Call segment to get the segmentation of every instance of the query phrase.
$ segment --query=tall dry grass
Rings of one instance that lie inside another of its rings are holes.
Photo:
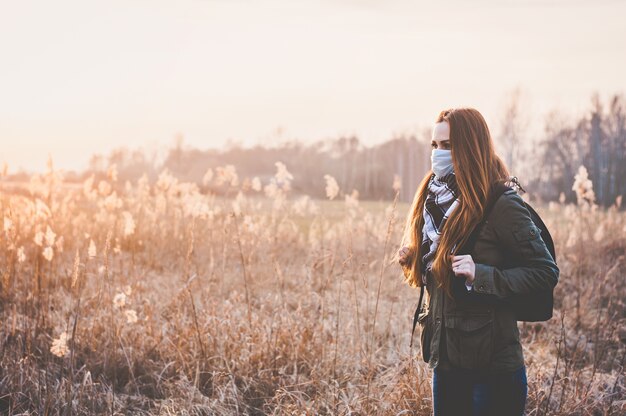
[[[334,179],[326,176],[328,202],[291,196],[291,176],[284,164],[278,163],[276,175],[264,186],[258,178],[239,180],[235,167],[227,166],[206,173],[204,182],[224,186],[225,197],[203,194],[196,184],[181,183],[165,170],[154,184],[143,178],[135,183],[119,183],[114,165],[104,181],[87,180],[81,189],[63,187],[63,174],[50,167],[45,175],[34,175],[26,190],[0,193],[0,215],[3,227],[0,242],[1,301],[0,306],[0,407],[5,414],[347,414],[421,415],[431,413],[431,372],[408,347],[411,321],[417,293],[402,283],[401,270],[394,258],[407,205],[396,203],[400,183],[393,183],[396,200],[376,203],[358,201],[358,192],[342,193]],[[626,412],[624,361],[626,350],[625,214],[619,211],[620,200],[607,211],[597,208],[589,195],[589,185],[580,177],[581,204],[538,206],[555,239],[561,276],[556,292],[555,318],[545,323],[520,323],[529,380],[528,415],[617,415]]]

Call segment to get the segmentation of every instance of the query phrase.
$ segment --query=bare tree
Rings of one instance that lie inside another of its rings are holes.
[[[613,203],[617,195],[624,195],[624,182],[625,136],[625,124],[624,97],[616,95],[612,98],[605,115],[604,108],[597,93],[592,96],[592,108],[589,121],[590,129],[589,133],[590,151],[586,159],[586,166],[590,167],[590,177],[593,182],[597,201],[605,206]]]
[[[626,195],[626,101],[623,95],[615,95],[612,99],[609,108],[609,113],[606,120],[607,128],[606,127],[608,142],[609,152],[612,157],[609,160],[607,176],[607,193],[610,203],[619,195]]]
[[[506,96],[500,117],[500,129],[494,140],[500,148],[505,160],[506,165],[513,174],[523,166],[522,154],[527,154],[526,150],[528,150],[526,133],[529,125],[528,113],[524,109],[527,105],[523,97],[521,87],[517,87]]]

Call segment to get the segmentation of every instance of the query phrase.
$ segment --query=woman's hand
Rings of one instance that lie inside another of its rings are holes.
[[[398,251],[398,261],[401,266],[406,266],[407,264],[407,260],[408,260],[411,253],[410,247],[404,246]]]
[[[475,264],[473,260],[471,255],[463,255],[451,256],[452,260],[452,268],[456,276],[465,277],[467,285],[473,283],[475,276]]]

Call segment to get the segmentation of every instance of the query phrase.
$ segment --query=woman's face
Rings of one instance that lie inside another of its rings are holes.
[[[438,123],[435,123],[432,135],[431,147],[434,149],[450,150],[450,142],[449,138],[450,132],[449,124],[446,120]]]

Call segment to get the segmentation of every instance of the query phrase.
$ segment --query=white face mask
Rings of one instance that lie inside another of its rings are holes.
[[[431,159],[432,169],[435,174],[437,178],[441,178],[446,175],[453,171],[453,165],[451,153],[451,150],[443,149],[433,149],[431,155]]]

